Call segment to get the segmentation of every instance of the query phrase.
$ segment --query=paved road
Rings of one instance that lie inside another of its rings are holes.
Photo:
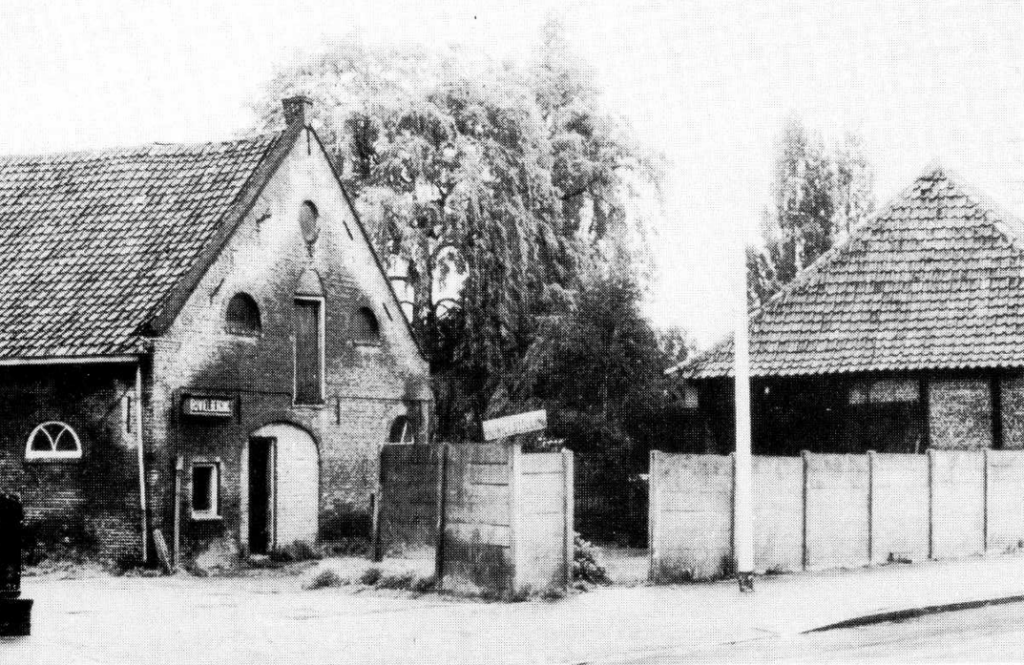
[[[968,611],[944,613],[909,621],[786,637],[769,636],[747,640],[738,643],[694,650],[667,650],[634,654],[607,663],[632,663],[648,665],[683,662],[718,663],[809,663],[847,662],[864,663],[962,663],[975,662],[1024,663],[1024,603]]]

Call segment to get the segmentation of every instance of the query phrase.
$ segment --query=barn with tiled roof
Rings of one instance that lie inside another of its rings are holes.
[[[315,131],[307,122],[310,100],[297,96],[283,102],[284,130],[217,143],[149,146],[57,155],[0,157],[0,464],[0,491],[21,493],[35,548],[69,544],[126,562],[153,561],[158,550],[181,562],[222,567],[302,541],[311,546],[367,534],[379,446],[395,433],[409,439],[426,437],[431,399],[428,370],[390,283]]]
[[[857,452],[869,449],[917,453],[931,447],[979,448],[1024,447],[1024,380],[1017,378],[1024,367],[1024,248],[1020,223],[939,165],[928,168],[907,190],[803,272],[750,317],[750,355],[756,451],[793,453],[802,450]],[[684,394],[701,426],[691,428],[690,437],[702,440],[697,447],[728,450],[730,435],[732,343],[729,338],[669,372],[680,377]]]

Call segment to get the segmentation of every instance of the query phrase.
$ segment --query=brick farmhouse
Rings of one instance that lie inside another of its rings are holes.
[[[306,123],[309,101],[299,96],[284,101],[285,130],[221,143],[146,146],[89,153],[0,158],[0,484],[0,489],[22,495],[29,525],[40,539],[61,541],[127,560],[153,555],[156,530],[180,561],[228,562],[292,544],[326,542],[367,532],[380,446],[388,439],[412,440],[426,436],[431,403],[427,369],[399,303],[316,133]]]
[[[979,195],[941,166],[932,166],[890,204],[850,233],[850,237],[825,254],[750,317],[753,448],[755,454],[792,455],[802,451],[844,453],[881,452],[922,453],[929,449],[1024,449],[1024,226]],[[688,415],[681,447],[690,452],[727,453],[733,449],[732,339],[670,370],[681,379],[682,402]]]

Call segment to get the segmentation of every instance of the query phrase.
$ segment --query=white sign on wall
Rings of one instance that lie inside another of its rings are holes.
[[[547,425],[546,409],[487,420],[482,423],[484,440],[488,441],[520,434],[545,430]]]
[[[232,417],[234,410],[234,400],[231,398],[226,398],[199,396],[186,396],[183,405],[183,410],[186,415],[197,416],[220,417]]]

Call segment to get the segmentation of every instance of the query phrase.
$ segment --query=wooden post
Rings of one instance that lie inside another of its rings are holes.
[[[136,402],[135,416],[138,472],[138,478],[140,497],[142,549],[142,562],[145,566],[149,561],[148,551],[148,544],[149,536],[145,470],[144,439],[142,428],[142,410],[143,406],[142,391],[142,378],[141,361],[136,366],[135,386]]]
[[[382,504],[385,500],[386,474],[386,446],[380,450],[377,484],[374,496],[372,523],[372,560],[379,563],[383,558],[383,552],[384,548],[382,540],[381,519]]]
[[[561,452],[563,465],[564,509],[564,583],[567,588],[572,582],[575,540],[574,523],[574,476],[573,455],[572,451],[563,448]]]
[[[184,468],[183,457],[179,455],[176,459],[175,464],[174,489],[174,513],[173,536],[173,565],[176,566],[180,564],[181,560],[180,554],[181,532],[181,512],[182,490],[182,479]]]
[[[441,444],[438,453],[440,457],[437,466],[438,470],[437,487],[437,509],[436,522],[437,530],[435,556],[435,586],[438,591],[443,590],[445,551],[446,511],[447,503],[447,485],[449,449],[449,444]]]

